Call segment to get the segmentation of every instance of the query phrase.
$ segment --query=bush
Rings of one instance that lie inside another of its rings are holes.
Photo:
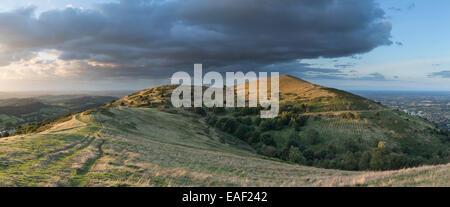
[[[406,167],[408,163],[408,157],[404,154],[391,153],[389,156],[389,169],[400,169]]]
[[[389,168],[389,163],[388,156],[389,154],[387,150],[378,148],[376,149],[375,149],[372,155],[371,161],[370,164],[370,168],[374,170],[385,170]]]
[[[260,123],[261,130],[264,131],[274,130],[275,128],[276,122],[275,124],[274,119],[263,119]]]
[[[366,170],[370,169],[371,155],[371,153],[369,151],[365,151],[367,152],[362,153],[361,157],[360,157],[358,165],[360,171],[361,170]]]
[[[292,120],[292,113],[290,112],[282,112],[280,117],[280,121],[281,121],[283,125],[287,125],[290,124],[291,118]]]
[[[320,141],[319,137],[319,133],[317,131],[310,129],[311,130],[307,130],[305,134],[305,140],[307,144],[312,145],[318,144]]]
[[[263,150],[263,153],[262,154],[269,157],[276,157],[277,153],[278,153],[276,148],[272,146],[265,146]]]
[[[343,139],[343,143],[344,151],[357,152],[360,150],[360,146],[352,139],[348,138],[344,140]]]
[[[232,133],[235,131],[238,125],[237,121],[235,119],[231,118],[230,118],[224,123],[223,128],[222,130],[227,132]]]
[[[248,125],[252,125],[252,119],[249,117],[242,117],[238,118],[238,121],[243,124]]]
[[[217,116],[213,115],[208,115],[206,118],[206,122],[210,125],[215,125],[218,120]]]
[[[271,134],[266,132],[267,133],[262,133],[260,136],[260,141],[266,145],[273,146],[277,147],[276,143],[273,138]]]
[[[289,161],[297,163],[302,164],[306,162],[306,160],[303,155],[297,147],[291,146],[289,150],[289,155],[288,157]]]
[[[355,158],[357,157],[354,153],[350,152],[348,152],[344,154],[341,165],[341,169],[348,170],[358,170],[359,166],[358,160]]]
[[[224,128],[225,123],[227,122],[229,118],[226,117],[222,117],[220,118],[216,121],[215,126],[217,128],[223,130]]]
[[[196,114],[198,114],[202,116],[206,116],[207,114],[205,110],[203,109],[205,108],[199,107],[194,107],[193,109]]]
[[[241,139],[245,141],[248,140],[249,137],[253,130],[254,129],[248,126],[243,124],[239,124],[239,125],[234,133],[234,135]]]

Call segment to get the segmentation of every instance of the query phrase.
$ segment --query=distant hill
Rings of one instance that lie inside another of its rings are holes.
[[[172,108],[170,102],[170,94],[176,85],[156,87],[140,91],[106,105],[88,110],[49,124],[41,132],[0,139],[0,186],[450,186],[450,176],[449,157],[450,137],[428,121],[389,109],[370,100],[346,92],[315,85],[289,76],[281,76],[280,84],[282,103],[279,117],[272,119],[259,119],[259,112],[262,108],[237,108],[233,109],[215,108]]]
[[[115,97],[105,96],[77,96],[66,95],[62,96],[48,96],[33,98],[22,98],[0,99],[0,130],[7,128],[12,128],[22,124],[36,123],[48,119],[55,119],[70,113],[78,112],[103,105],[116,99]]]

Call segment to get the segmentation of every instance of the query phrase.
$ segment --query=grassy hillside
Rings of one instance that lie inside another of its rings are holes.
[[[441,164],[450,162],[450,138],[448,132],[438,128],[428,121],[397,111],[388,108],[368,99],[343,91],[315,85],[291,76],[280,76],[280,116],[273,119],[259,119],[259,112],[263,108],[236,108],[232,109],[214,108],[192,108],[187,110],[196,112],[205,117],[208,124],[218,130],[240,139],[248,144],[259,154],[304,165],[326,168],[350,170],[383,170],[398,169],[429,164]],[[121,106],[171,109],[170,99],[172,90],[178,86],[171,85],[152,88],[135,93],[114,102],[109,107]]]
[[[395,171],[375,172],[363,172],[332,170],[301,166],[261,156],[253,152],[248,145],[204,124],[204,119],[185,111],[172,111],[167,112],[156,109],[117,107],[109,109],[98,110],[76,115],[71,120],[56,125],[42,133],[0,139],[0,186],[450,186],[450,165],[429,166]]]
[[[39,133],[21,135],[0,139],[0,186],[450,186],[450,174],[449,155],[449,136],[425,120],[392,110],[370,100],[341,91],[314,85],[289,76],[282,76],[280,82],[281,101],[280,116],[273,119],[259,119],[259,111],[263,108],[209,109],[199,108],[177,109],[170,106],[170,95],[175,86],[162,86],[140,91],[106,105],[47,124]]]

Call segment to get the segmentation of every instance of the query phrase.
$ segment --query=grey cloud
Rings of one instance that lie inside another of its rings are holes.
[[[372,80],[381,81],[385,81],[387,80],[384,75],[383,75],[380,73],[372,73],[368,75],[368,76],[360,78],[360,80]]]
[[[101,4],[96,9],[84,10],[71,8],[47,11],[36,17],[33,8],[26,8],[0,13],[0,44],[15,53],[20,54],[23,50],[32,53],[47,49],[54,49],[61,52],[60,59],[64,60],[95,61],[105,63],[117,64],[119,68],[98,70],[106,76],[141,77],[164,77],[179,69],[191,70],[193,63],[202,63],[208,68],[231,69],[236,70],[242,67],[262,68],[269,65],[293,61],[299,59],[307,58],[352,56],[370,51],[379,46],[392,44],[390,38],[391,24],[384,20],[384,13],[373,0],[349,0],[345,1],[325,0],[264,0],[235,0],[219,1],[201,0],[145,1],[122,0],[118,3]],[[5,54],[0,54],[0,64],[4,65],[16,59],[4,58]]]
[[[344,73],[341,71],[324,73],[319,70],[314,71],[314,73],[312,70],[308,72],[299,73],[295,73],[293,74],[305,79],[318,80],[318,79],[323,80],[354,80],[365,81],[363,80],[370,81],[392,81],[388,79],[382,74],[378,73],[373,73],[366,75],[352,76],[347,73]],[[356,71],[351,71],[352,75],[358,75],[354,73],[358,72]]]
[[[437,77],[446,78],[450,78],[450,70],[443,70],[445,71],[436,72],[429,74],[429,77]]]
[[[353,67],[357,64],[353,63],[349,63],[345,64],[339,64],[333,65],[337,68],[341,68],[345,69],[348,68]]]

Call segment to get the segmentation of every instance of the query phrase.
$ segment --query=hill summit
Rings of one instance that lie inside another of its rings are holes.
[[[385,107],[373,101],[341,90],[325,87],[308,82],[296,77],[288,75],[280,75],[279,80],[280,102],[285,105],[294,105],[297,103],[301,103],[307,112],[324,112],[337,111],[360,110],[376,110],[385,109]],[[113,106],[148,107],[170,107],[170,99],[172,91],[180,85],[165,85],[142,90],[118,100],[111,104]],[[270,78],[266,78],[268,90],[270,94]],[[246,83],[246,87],[248,90],[248,83]]]
[[[334,168],[348,170],[380,170],[395,169],[426,164],[445,163],[449,161],[449,136],[433,124],[419,117],[414,117],[400,111],[390,109],[369,99],[340,90],[317,85],[308,82],[292,76],[283,75],[279,77],[280,99],[280,108],[278,117],[271,119],[261,119],[258,114],[262,108],[218,108],[171,108],[170,100],[171,92],[179,85],[169,85],[156,87],[140,91],[123,98],[109,105],[109,107],[156,108],[174,114],[182,114],[186,115],[186,111],[195,114],[187,116],[203,116],[209,126],[239,139],[251,146],[253,150],[262,155],[296,163],[326,168]]]

